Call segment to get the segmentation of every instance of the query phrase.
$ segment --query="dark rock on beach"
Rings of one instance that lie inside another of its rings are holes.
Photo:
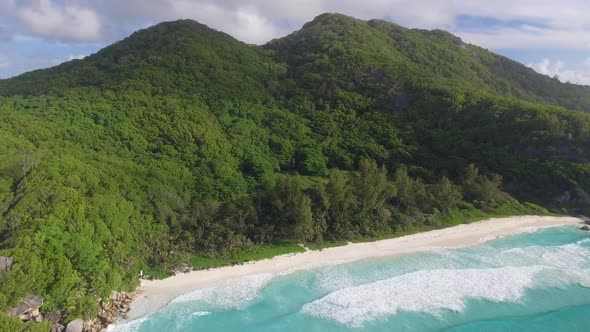
[[[91,331],[89,332],[99,331],[111,324],[115,323],[118,319],[122,318],[125,319],[130,309],[130,306],[134,297],[136,296],[136,292],[118,292],[112,291],[109,297],[109,301],[103,301],[101,304],[101,310],[96,319],[92,320],[92,328],[84,331],[84,332]]]
[[[127,317],[132,301],[137,292],[117,292],[113,291],[108,298],[104,300],[100,303],[101,309],[97,317],[85,321],[81,319],[75,319],[66,324],[62,322],[68,318],[68,315],[56,310],[49,312],[44,315],[40,314],[40,309],[43,304],[43,298],[38,295],[28,294],[25,299],[16,307],[5,314],[10,317],[18,317],[24,321],[33,321],[39,323],[46,321],[51,322],[51,332],[97,332],[102,331],[110,324],[115,323],[118,319]]]
[[[65,328],[63,325],[56,323],[57,324],[53,324],[51,328],[51,332],[64,332]]]
[[[76,319],[67,324],[65,332],[83,332],[84,330],[84,322],[80,319]]]

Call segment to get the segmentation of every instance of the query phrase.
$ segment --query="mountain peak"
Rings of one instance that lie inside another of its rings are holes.
[[[190,19],[181,19],[173,21],[165,21],[135,32],[128,37],[132,37],[137,35],[148,34],[161,34],[180,33],[178,32],[187,33],[201,33],[222,34],[228,36],[228,35],[224,33],[209,27],[206,25],[194,20]]]
[[[339,13],[333,12],[328,12],[321,14],[316,16],[316,17],[306,24],[316,24],[332,22],[341,22],[339,23],[348,22],[365,22],[361,20],[351,16]]]
[[[361,20],[353,17],[338,13],[324,13],[317,16],[312,20],[304,24],[300,30],[301,31],[314,28],[319,28],[329,26],[345,26],[366,25],[366,21]]]
[[[319,59],[329,62],[332,70],[337,70],[339,77],[331,82],[335,93],[338,88],[357,87],[362,76],[373,72],[382,89],[384,83],[400,85],[427,81],[431,84],[443,87],[456,86],[482,90],[490,93],[526,99],[537,102],[548,102],[576,109],[590,109],[590,99],[587,87],[567,85],[535,72],[516,62],[475,46],[468,46],[459,38],[444,30],[408,29],[384,20],[363,20],[337,13],[324,13],[305,24],[301,29],[281,38],[273,40],[261,47],[243,43],[228,35],[195,21],[186,19],[161,23],[134,33],[130,36],[82,60],[65,63],[56,67],[24,74],[12,79],[0,81],[0,95],[26,94],[35,95],[77,87],[126,85],[130,81],[156,93],[179,91],[207,91],[207,95],[222,93],[238,94],[247,93],[258,97],[269,94],[267,86],[279,87],[276,83],[285,77],[276,74],[285,72],[292,77],[329,76]],[[251,83],[246,87],[236,85],[232,91],[223,92],[224,87],[232,86],[239,76]]]

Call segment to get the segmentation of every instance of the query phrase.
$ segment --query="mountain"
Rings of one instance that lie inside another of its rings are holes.
[[[10,269],[0,273],[0,310],[8,311],[29,293],[43,296],[42,312],[60,311],[64,321],[98,314],[97,298],[107,298],[112,290],[132,290],[137,284],[138,273],[161,278],[175,266],[186,261],[200,268],[300,250],[298,241],[322,246],[325,241],[356,240],[417,231],[495,215],[534,213],[582,213],[590,211],[590,101],[589,87],[561,83],[511,60],[466,43],[445,31],[412,30],[380,20],[363,21],[337,14],[323,14],[286,37],[258,46],[245,44],[191,20],[162,23],[136,33],[88,57],[0,81],[0,255],[13,258]],[[15,322],[0,316],[0,328]]]
[[[416,85],[456,86],[460,88],[476,88],[493,94],[558,105],[577,110],[590,111],[590,87],[560,82],[509,59],[476,46],[464,43],[461,39],[445,31],[409,29],[381,20],[364,21],[337,14],[323,14],[288,36],[272,41],[261,47],[244,44],[227,35],[190,20],[167,22],[140,31],[82,60],[73,60],[53,68],[30,72],[8,80],[0,80],[0,95],[39,95],[82,86],[111,86],[131,81],[149,82],[151,89],[160,89],[157,93],[196,90],[203,94],[242,92],[239,98],[269,92],[269,83],[274,82],[286,64],[291,73],[317,71],[321,65],[318,57],[327,56],[341,60],[331,65],[345,64],[346,68],[333,68],[346,71],[353,65],[356,72],[346,72],[350,76],[368,68],[378,69],[399,81]],[[243,80],[249,84],[240,87],[234,86],[232,82]],[[355,77],[342,77],[346,80]],[[266,51],[271,49],[275,54]]]
[[[409,29],[381,20],[372,20],[367,22],[342,15],[332,14],[324,14],[303,26],[301,30],[293,33],[286,37],[268,43],[265,47],[276,50],[280,61],[286,61],[294,75],[322,71],[321,57],[328,57],[333,60],[329,63],[337,68],[324,67],[327,72],[335,70],[349,76],[342,77],[343,82],[357,81],[368,70],[376,71],[390,82],[403,83],[420,88],[425,85],[440,87],[456,86],[457,88],[482,90],[492,94],[519,98],[535,102],[542,102],[559,105],[572,109],[590,111],[590,87],[561,83],[557,80],[537,73],[533,70],[505,57],[498,55],[476,46],[464,43],[460,38],[441,30],[427,30]]]
[[[238,41],[226,34],[212,30],[205,26],[194,21],[183,20],[174,22],[158,24],[148,29],[138,31],[127,38],[108,47],[82,60],[73,60],[49,69],[33,71],[11,79],[0,81],[0,95],[40,95],[59,92],[68,89],[81,87],[145,89],[151,93],[169,94],[181,90],[213,97],[217,94],[225,96],[227,92],[236,93],[239,99],[258,97],[265,94],[266,88],[263,84],[274,76],[270,70],[274,64],[262,49],[250,46]],[[247,83],[239,87],[235,82]]]

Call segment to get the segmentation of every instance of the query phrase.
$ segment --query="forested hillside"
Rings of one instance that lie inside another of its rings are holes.
[[[140,270],[150,276],[164,276],[176,264],[187,262],[202,267],[297,250],[298,241],[319,247],[340,241],[391,236],[496,215],[557,212],[580,213],[590,210],[590,112],[590,88],[562,83],[442,31],[411,30],[383,21],[363,21],[337,14],[323,14],[294,33],[261,46],[248,45],[190,20],[167,22],[141,31],[84,59],[0,81],[0,256],[14,257],[13,267],[0,274],[0,309],[7,311],[29,293],[41,294],[45,301],[41,311],[60,310],[66,320],[97,315],[99,298],[106,298],[111,291],[135,288]],[[0,317],[0,327],[16,323]]]

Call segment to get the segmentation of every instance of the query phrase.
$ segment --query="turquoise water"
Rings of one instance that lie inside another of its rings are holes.
[[[590,234],[578,230],[574,227],[560,227],[490,241],[478,246],[452,250],[440,250],[389,258],[382,258],[276,276],[263,274],[240,279],[216,288],[201,290],[181,296],[161,310],[141,319],[120,324],[113,330],[150,332],[175,331],[383,331],[590,331]]]

